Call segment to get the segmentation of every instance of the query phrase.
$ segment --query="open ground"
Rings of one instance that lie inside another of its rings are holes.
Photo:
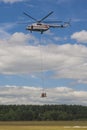
[[[83,130],[87,130],[87,121],[26,121],[22,122],[24,121],[20,122],[22,121],[15,122],[9,121],[10,122],[6,121],[8,122],[4,121],[6,122],[0,122],[0,130],[79,130],[77,129]]]

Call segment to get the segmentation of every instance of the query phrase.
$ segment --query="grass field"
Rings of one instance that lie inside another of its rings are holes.
[[[35,122],[37,121],[27,122],[22,122],[18,121],[20,122],[0,122],[0,130],[79,130],[77,129],[82,130],[87,130],[87,121],[43,121]]]

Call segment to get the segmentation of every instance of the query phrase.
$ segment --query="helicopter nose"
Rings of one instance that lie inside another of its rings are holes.
[[[28,26],[27,25],[26,30],[29,30],[30,28],[30,26]]]

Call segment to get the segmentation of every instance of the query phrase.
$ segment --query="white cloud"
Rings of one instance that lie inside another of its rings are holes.
[[[86,79],[82,80],[81,79],[77,81],[79,82],[77,83],[82,84],[87,84],[87,80]]]
[[[1,23],[0,26],[0,40],[4,40],[9,39],[9,37],[12,35],[6,31],[9,30],[15,27],[17,25],[14,23]]]
[[[3,40],[8,38],[9,36],[10,38],[10,34],[5,31],[2,29],[0,29],[0,39]]]
[[[74,44],[75,45],[68,44],[60,45],[56,45],[51,42],[53,41],[49,42],[52,44],[48,44],[47,42],[47,45],[43,46],[43,40],[42,38],[40,42],[37,38],[30,34],[25,34],[21,32],[16,32],[12,34],[12,35],[1,29],[0,32],[0,74],[4,74],[4,75],[8,74],[12,74],[12,75],[16,74],[20,75],[21,74],[30,74],[32,75],[37,74],[43,71],[45,72],[52,71],[54,75],[50,75],[54,78],[61,78],[74,79],[82,83],[87,83],[86,80],[87,82],[87,48],[86,46]]]
[[[9,3],[14,4],[12,3],[18,2],[22,2],[27,0],[0,0],[0,2]]]
[[[75,32],[75,33],[71,35],[71,39],[74,39],[78,41],[76,42],[87,43],[87,31],[85,30],[83,30],[79,32]]]
[[[0,87],[0,104],[43,104],[41,105],[46,104],[74,104],[87,105],[87,92],[85,91],[81,91],[66,87],[62,87],[50,88],[45,89],[45,90],[47,93],[47,97],[43,99],[43,98],[40,97],[43,90],[41,89],[43,88],[37,87],[31,86],[33,87],[27,86],[11,86],[7,85],[7,86]]]
[[[30,34],[19,33],[17,32],[11,35],[7,34],[6,35],[4,31],[4,36],[7,36],[7,39],[0,38],[0,74],[19,74],[17,75],[24,74],[29,74],[33,75],[35,73],[39,73],[43,71],[52,71],[54,75],[50,75],[54,78],[60,78],[75,79],[84,83],[86,83],[87,79],[87,47],[82,45],[75,45],[68,44],[60,45],[50,44],[43,46],[43,43],[39,44],[39,42],[43,42],[43,40],[40,41],[32,35]]]
[[[62,37],[55,36],[53,39],[56,41],[63,41],[67,40],[67,37],[62,38]]]
[[[25,44],[29,42],[30,45],[30,43],[36,45],[34,44],[38,44],[38,40],[32,35],[28,34],[25,34],[21,32],[20,33],[16,32],[15,33],[11,35],[7,42],[13,44]]]

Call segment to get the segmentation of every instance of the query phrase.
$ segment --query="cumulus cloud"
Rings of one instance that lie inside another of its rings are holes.
[[[71,39],[75,39],[77,42],[86,43],[87,43],[87,31],[85,30],[83,30],[79,32],[75,32],[75,33],[71,35]]]
[[[66,87],[62,87],[50,88],[45,89],[45,90],[47,93],[47,97],[43,99],[42,97],[41,99],[41,94],[43,90],[42,88],[38,87],[31,86],[33,87],[27,86],[12,86],[6,85],[8,86],[0,87],[0,104],[41,104],[39,105],[48,104],[72,104],[87,105],[87,92],[83,91],[81,91]]]
[[[55,37],[53,39],[56,41],[62,41],[67,40],[67,37],[62,38],[62,37],[53,36]]]
[[[0,29],[0,41],[8,38],[8,37],[11,35],[2,29]],[[2,42],[3,42],[4,41],[2,41]]]
[[[10,36],[7,42],[15,45],[16,44],[26,44],[27,43],[36,45],[34,44],[38,44],[39,41],[32,35],[29,34],[25,34],[21,32],[20,33],[16,32]]]
[[[0,26],[0,41],[3,40],[4,40],[8,39],[11,35],[11,34],[7,32],[9,30],[15,27],[17,25],[14,23],[1,23]]]
[[[0,0],[0,2],[9,3],[14,4],[12,3],[18,2],[22,2],[27,0]]]
[[[70,44],[66,44],[62,45],[55,44],[49,41],[51,44],[47,43],[48,44],[43,45],[43,39],[40,41],[34,36],[31,34],[27,34],[20,32],[16,32],[12,34],[7,33],[4,28],[0,29],[0,74],[7,75],[15,75],[28,74],[33,75],[38,74],[41,72],[47,72],[51,71],[53,75],[51,75],[52,77],[50,78],[59,78],[76,79],[74,80],[79,82],[77,83],[83,83],[87,84],[87,47],[83,45],[79,45],[75,44],[74,45]],[[3,104],[54,104],[78,104],[87,105],[87,92],[85,91],[81,91],[66,87],[47,88],[46,90],[47,94],[47,98],[44,99],[40,98],[40,95],[43,90],[43,88],[31,86],[21,86],[23,87],[17,86],[11,86],[7,85],[9,86],[0,87],[0,103]]]
[[[30,34],[25,34],[20,32],[16,32],[8,37],[7,39],[0,39],[0,74],[28,74],[39,73],[43,71],[45,72],[52,71],[54,75],[53,74],[53,78],[61,78],[74,79],[78,80],[82,82],[83,81],[86,83],[85,81],[87,81],[87,48],[86,46],[74,44],[75,45],[67,44],[61,45],[49,44],[44,46],[42,45],[43,43],[38,44],[40,43],[38,42],[43,42],[43,40],[40,41],[32,35]]]

